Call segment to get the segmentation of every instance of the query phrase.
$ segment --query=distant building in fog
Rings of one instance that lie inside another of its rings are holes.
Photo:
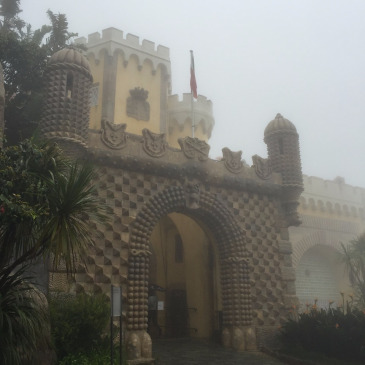
[[[361,234],[365,232],[365,189],[348,185],[343,178],[337,177],[332,181],[324,180],[318,177],[312,177],[304,176],[304,191],[301,196],[300,201],[299,212],[302,223],[299,227],[289,227],[290,239],[293,245],[293,265],[296,270],[296,293],[303,309],[306,303],[313,304],[314,300],[318,299],[318,306],[327,307],[331,299],[337,303],[343,303],[339,292],[343,292],[348,296],[351,292],[344,266],[341,262],[339,253],[342,253],[341,243],[346,244]]]

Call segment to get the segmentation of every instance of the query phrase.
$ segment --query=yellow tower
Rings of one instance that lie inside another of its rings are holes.
[[[90,129],[99,130],[102,126],[102,120],[119,125],[125,124],[126,133],[141,135],[145,127],[154,133],[160,134],[164,133],[167,143],[173,147],[178,147],[178,138],[192,135],[192,122],[190,94],[184,94],[181,101],[177,95],[171,95],[171,67],[169,49],[160,45],[156,47],[153,42],[146,40],[140,41],[138,37],[130,34],[124,36],[123,31],[113,28],[108,28],[99,33],[94,33],[85,38],[79,38],[75,42],[87,45],[87,55],[94,81],[90,97]],[[212,102],[200,95],[194,103],[195,115],[195,137],[207,141],[210,137],[214,123],[212,112]]]

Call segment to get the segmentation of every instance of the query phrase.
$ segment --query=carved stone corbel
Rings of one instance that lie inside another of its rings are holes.
[[[196,158],[201,161],[204,161],[208,159],[209,149],[210,151],[210,146],[204,141],[197,138],[187,137],[183,138],[178,138],[178,142],[183,152],[187,158],[191,159]]]
[[[144,136],[143,143],[143,148],[145,152],[149,155],[153,157],[162,157],[166,152],[167,143],[166,141],[166,137],[165,133],[161,134],[157,134],[152,132],[146,128],[142,130],[143,138]]]
[[[102,120],[101,125],[102,125],[101,132],[101,139],[104,144],[108,147],[114,149],[122,149],[126,146],[127,140],[127,135],[125,131],[126,129],[126,124],[121,124],[117,125],[106,120]]]
[[[237,173],[241,172],[243,167],[243,163],[241,159],[242,155],[242,151],[232,152],[229,148],[225,147],[222,150],[223,155],[223,159],[225,166],[229,171],[233,173]]]
[[[272,171],[270,164],[268,159],[261,158],[261,157],[257,155],[253,155],[252,158],[254,164],[253,166],[255,170],[257,176],[262,179],[266,179],[270,178]]]

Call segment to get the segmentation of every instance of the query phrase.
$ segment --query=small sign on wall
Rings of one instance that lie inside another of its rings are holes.
[[[111,289],[111,314],[112,317],[120,317],[121,315],[122,310],[121,299],[121,288],[119,287],[112,286]]]
[[[164,310],[164,301],[158,301],[158,304],[157,309],[160,310]]]

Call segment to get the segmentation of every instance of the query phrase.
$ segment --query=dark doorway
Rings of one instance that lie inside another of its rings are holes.
[[[168,290],[167,295],[166,322],[167,331],[168,337],[174,338],[185,337],[189,335],[189,325],[188,310],[186,292],[185,290],[180,290],[177,289],[173,290]]]

